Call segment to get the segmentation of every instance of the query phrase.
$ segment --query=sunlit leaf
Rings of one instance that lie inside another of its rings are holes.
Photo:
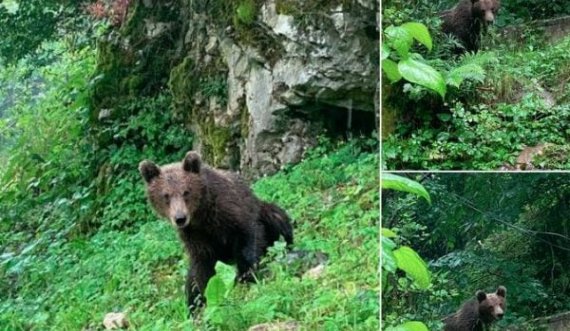
[[[382,175],[382,189],[392,189],[396,190],[415,194],[422,197],[431,203],[431,199],[429,194],[425,188],[419,183],[408,178],[392,174],[387,173]]]
[[[425,46],[431,51],[432,47],[432,40],[428,28],[424,24],[415,22],[410,22],[402,25],[403,28],[407,30],[410,35],[419,42]]]
[[[402,77],[400,73],[399,74],[398,66],[395,62],[389,59],[387,59],[382,61],[382,69],[390,81],[395,82],[399,81]]]
[[[391,230],[386,228],[382,228],[381,233],[382,236],[384,237],[393,238],[397,236],[396,233]]]
[[[395,327],[389,327],[384,330],[388,331],[429,331],[429,330],[425,324],[421,322],[413,321],[411,321]]]
[[[431,276],[426,264],[423,260],[411,247],[404,246],[393,251],[394,256],[396,259],[398,267],[399,268],[405,271],[408,276],[415,282],[417,286],[423,289],[427,288],[430,284],[431,280]]]
[[[407,80],[430,89],[445,97],[446,89],[446,85],[442,75],[430,65],[409,58],[399,62],[398,67],[400,74]]]
[[[221,277],[216,275],[211,278],[208,282],[205,292],[205,296],[209,306],[217,306],[222,303],[225,296],[226,290],[227,289]]]
[[[382,43],[381,50],[381,55],[382,53],[381,60],[383,60],[387,59],[390,55],[390,48],[384,43]]]
[[[391,26],[385,29],[385,33],[387,42],[395,49],[399,56],[403,59],[407,59],[409,56],[409,51],[411,47],[413,42],[413,38],[411,34],[407,30],[402,27],[397,27]]]

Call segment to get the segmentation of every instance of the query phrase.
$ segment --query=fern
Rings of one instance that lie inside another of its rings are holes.
[[[464,80],[471,80],[482,83],[485,78],[485,72],[483,68],[479,65],[472,63],[464,65],[455,68],[448,72],[445,78],[446,84],[459,88]]]

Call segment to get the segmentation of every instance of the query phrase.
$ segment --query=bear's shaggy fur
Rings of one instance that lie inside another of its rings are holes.
[[[494,22],[498,11],[500,7],[500,0],[461,0],[453,9],[445,11],[440,14],[442,21],[442,32],[454,35],[461,43],[466,51],[477,52],[480,46],[480,41],[482,29],[485,30],[488,25]],[[464,50],[458,50],[461,52]]]
[[[476,298],[470,300],[463,304],[459,311],[454,314],[449,316],[444,319],[445,326],[444,331],[480,331],[487,330],[494,321],[502,319],[506,309],[506,288],[500,285],[495,293],[486,293],[482,291],[477,291]]]
[[[202,295],[209,280],[215,273],[215,265],[217,261],[237,264],[239,280],[251,280],[251,272],[269,247],[282,235],[288,245],[293,243],[293,232],[289,217],[282,209],[275,205],[259,200],[237,174],[215,169],[202,164],[200,156],[196,152],[190,151],[182,162],[167,165],[160,167],[150,161],[142,161],[139,166],[139,170],[146,183],[148,197],[151,205],[159,215],[170,220],[190,256],[191,264],[187,275],[186,286],[187,304],[191,310],[204,302]]]

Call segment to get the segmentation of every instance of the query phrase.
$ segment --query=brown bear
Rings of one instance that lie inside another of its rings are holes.
[[[480,46],[481,31],[486,29],[488,25],[494,22],[500,6],[500,0],[461,0],[453,9],[445,11],[439,14],[442,20],[442,32],[454,35],[463,45],[464,49],[458,49],[458,52],[468,51],[473,52],[477,52]]]
[[[289,217],[279,206],[259,200],[249,187],[237,174],[212,168],[202,163],[200,156],[195,152],[189,151],[182,162],[165,165],[160,167],[148,160],[142,161],[139,166],[139,170],[146,184],[148,198],[154,210],[161,216],[168,219],[177,230],[179,237],[183,243],[190,258],[191,262],[186,281],[187,304],[191,311],[204,302],[203,294],[209,279],[215,274],[215,265],[217,261],[237,264],[238,280],[251,280],[251,272],[269,247],[282,235],[289,246],[293,243],[293,231]]]
[[[502,319],[506,310],[506,288],[500,285],[495,293],[486,293],[482,291],[477,291],[476,297],[464,303],[460,310],[444,319],[445,326],[444,331],[480,331],[487,330],[494,321]]]

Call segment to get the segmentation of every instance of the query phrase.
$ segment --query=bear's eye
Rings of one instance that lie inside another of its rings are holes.
[[[183,192],[183,196],[186,198],[190,196],[190,192],[186,190],[186,191]]]
[[[167,202],[169,202],[170,198],[170,195],[166,193],[162,195],[164,200]]]

